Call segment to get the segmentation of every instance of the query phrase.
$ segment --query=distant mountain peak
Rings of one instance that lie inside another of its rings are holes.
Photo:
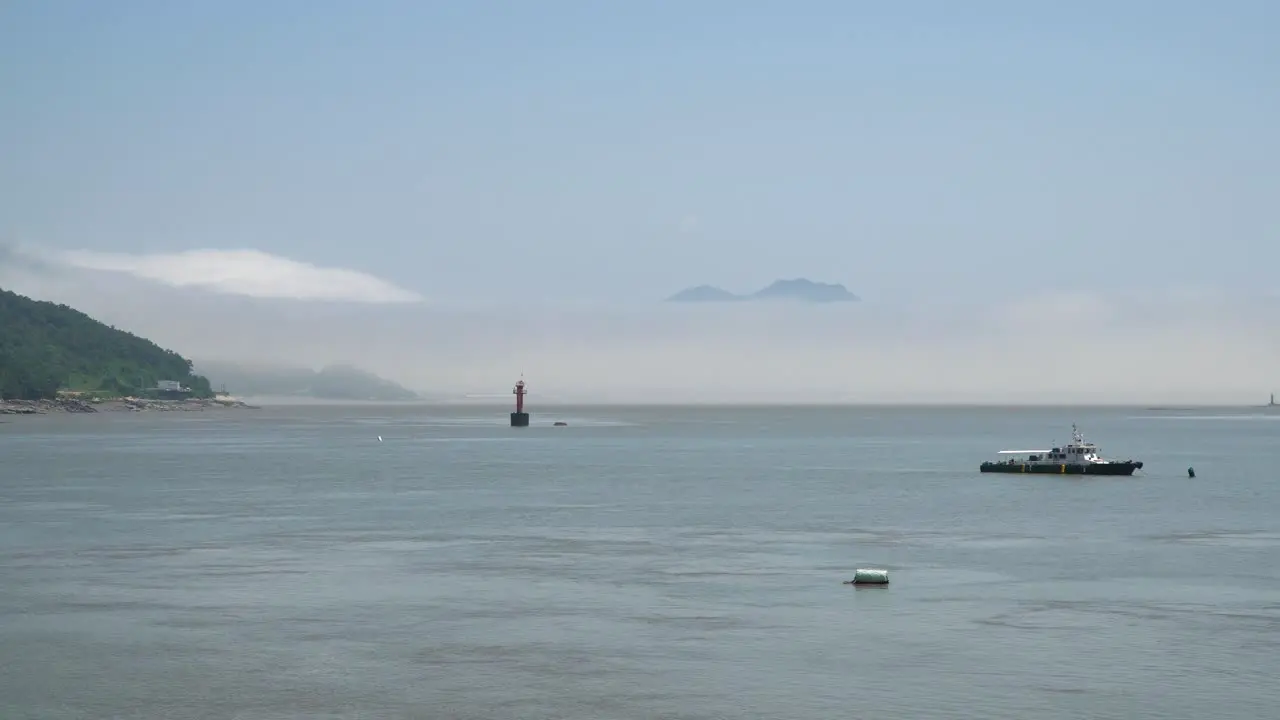
[[[787,280],[783,279],[777,280],[767,287],[756,292],[753,297],[760,299],[788,299],[803,300],[811,302],[844,302],[859,301],[858,297],[847,290],[842,284],[817,282],[802,278]]]
[[[785,300],[814,303],[847,302],[855,302],[861,299],[847,290],[842,284],[817,282],[804,278],[778,279],[768,286],[748,295],[738,295],[714,286],[704,285],[688,288],[668,298],[667,302],[725,302]]]
[[[685,289],[668,298],[668,302],[723,302],[736,301],[743,298],[723,289],[709,285],[701,285],[699,286]]]

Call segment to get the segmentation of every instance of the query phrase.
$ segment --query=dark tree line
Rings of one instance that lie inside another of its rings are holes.
[[[164,349],[147,340],[103,324],[68,306],[34,300],[0,288],[0,397],[7,399],[52,399],[58,390],[67,386],[73,376],[85,377],[88,389],[127,394],[154,385],[159,380],[176,380],[191,388],[195,397],[212,396],[208,379],[192,374],[192,362],[175,352]]]

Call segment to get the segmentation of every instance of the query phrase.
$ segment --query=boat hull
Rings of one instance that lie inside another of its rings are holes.
[[[1005,463],[985,462],[980,465],[980,472],[987,473],[1091,475],[1120,476],[1130,476],[1138,469],[1142,469],[1143,463],[1138,461],[1080,464],[1034,463]]]

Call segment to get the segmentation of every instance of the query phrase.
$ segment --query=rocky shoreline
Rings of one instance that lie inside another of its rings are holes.
[[[0,400],[0,415],[40,415],[60,413],[80,414],[104,412],[185,412],[224,409],[260,409],[238,400],[224,398],[173,400],[155,400],[128,397],[108,400],[84,400],[76,398],[61,398],[50,400]]]

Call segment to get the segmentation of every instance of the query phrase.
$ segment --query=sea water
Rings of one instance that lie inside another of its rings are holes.
[[[508,428],[507,407],[345,406],[170,414],[109,414],[9,419],[0,432],[0,718],[262,719],[380,718],[823,718],[1264,718],[1280,704],[1280,500],[1280,416],[1246,411],[1046,408],[533,408],[531,428]],[[1073,422],[1110,458],[1144,460],[1145,469],[1128,478],[979,475],[978,464],[1000,450],[1066,443]],[[857,567],[887,568],[893,583],[880,589],[843,585]]]

